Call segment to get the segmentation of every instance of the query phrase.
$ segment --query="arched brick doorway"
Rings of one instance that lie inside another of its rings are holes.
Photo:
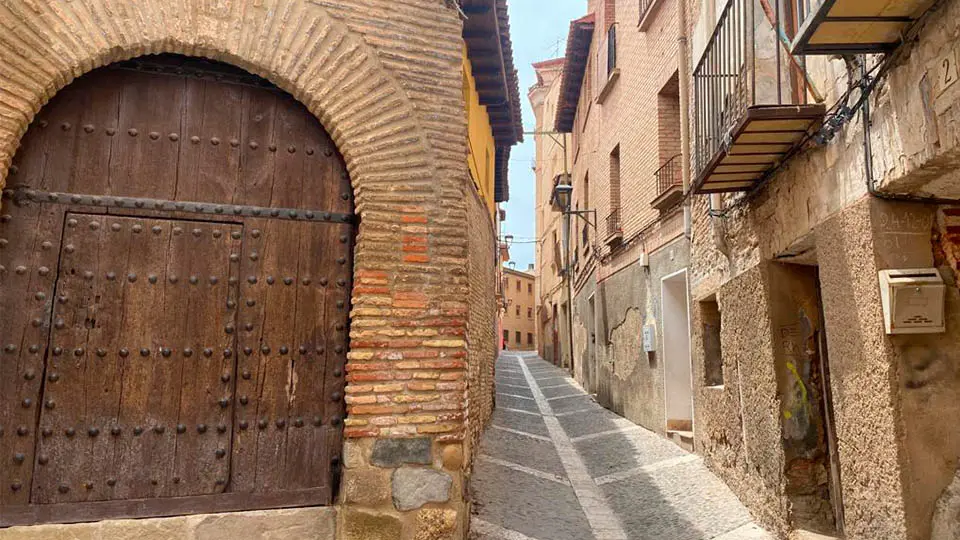
[[[0,225],[0,386],[0,525],[328,504],[335,492],[342,436],[342,398],[355,227],[351,184],[343,160],[324,128],[301,104],[263,80],[223,64],[171,55],[143,58],[94,71],[67,87],[39,114],[28,131],[7,180]]]

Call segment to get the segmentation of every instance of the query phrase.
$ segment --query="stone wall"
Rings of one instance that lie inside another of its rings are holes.
[[[496,298],[490,293],[496,286],[495,232],[491,221],[478,197],[468,197],[469,257],[468,264],[470,317],[468,321],[467,336],[470,358],[467,381],[467,437],[464,450],[466,467],[471,464],[481,435],[491,416],[494,403],[494,366],[497,354],[496,318],[497,314]]]
[[[786,534],[788,509],[783,497],[783,453],[780,444],[780,405],[778,400],[769,304],[769,275],[767,269],[759,266],[747,271],[724,285],[715,295],[720,308],[723,385],[704,386],[703,319],[699,302],[694,301],[692,307],[694,378],[697,386],[694,393],[696,449],[704,455],[706,463],[722,478],[750,509],[758,521],[767,529],[782,534]]]
[[[759,294],[781,278],[771,278],[771,260],[811,265],[819,274],[838,446],[846,538],[927,540],[946,515],[956,515],[953,491],[960,451],[955,437],[935,427],[956,411],[957,400],[955,288],[948,287],[948,333],[929,336],[886,336],[883,330],[877,271],[889,268],[939,267],[949,284],[955,279],[935,245],[946,231],[947,214],[931,206],[881,201],[868,196],[861,115],[857,116],[826,145],[811,145],[785,164],[761,191],[744,203],[739,195],[723,196],[729,212],[724,218],[709,217],[707,196],[693,198],[693,291],[695,301],[717,294],[723,311],[724,387],[697,388],[696,414],[706,460],[731,486],[765,525],[782,533],[798,524],[798,501],[789,494],[790,455],[769,455],[770,449],[783,454],[784,434],[795,427],[785,420],[771,421],[789,410],[790,378],[782,370],[782,341],[773,331],[772,354],[766,338],[747,355],[730,351],[745,335],[756,341],[757,320],[771,321],[775,329],[797,315],[777,310],[783,299],[765,308],[743,294]],[[945,1],[871,97],[872,164],[882,190],[957,197],[957,134],[955,126],[960,85],[944,85],[935,68],[956,54],[960,1]],[[831,107],[848,85],[847,65],[834,57],[807,58],[809,73]],[[703,353],[694,336],[695,370],[703,374]],[[727,318],[731,305],[754,314],[740,320]],[[691,3],[690,32],[696,27],[702,2]],[[702,332],[694,301],[694,332]],[[758,350],[771,358],[758,363]]]

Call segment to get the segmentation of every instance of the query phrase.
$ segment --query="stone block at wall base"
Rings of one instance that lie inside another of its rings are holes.
[[[347,508],[342,511],[343,521],[340,540],[396,540],[400,537],[403,528],[401,520],[395,516],[387,514]]]
[[[131,520],[113,520],[91,523],[14,527],[0,530],[0,540],[335,540],[336,509],[328,507],[286,509]]]

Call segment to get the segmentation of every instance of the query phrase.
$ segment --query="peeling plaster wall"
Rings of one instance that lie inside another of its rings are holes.
[[[591,274],[580,290],[574,291],[573,302],[573,370],[574,376],[584,387],[589,393],[597,393],[596,378],[598,360],[596,352],[596,346],[593,340],[592,334],[595,330],[594,325],[594,315],[590,308],[589,297],[596,292],[596,282]],[[595,302],[599,300],[595,298]]]
[[[660,285],[662,278],[686,268],[689,263],[689,245],[685,239],[680,238],[649,256],[649,268],[635,263],[626,266],[594,286],[592,276],[575,297],[575,350],[577,354],[576,378],[590,391],[597,394],[597,399],[603,406],[652,431],[665,435],[663,360]],[[645,325],[653,325],[657,331],[657,351],[649,355],[643,351],[642,330]],[[595,316],[590,312],[589,295],[594,294]],[[595,331],[595,344],[589,337]],[[630,258],[632,254],[622,254],[622,258]]]

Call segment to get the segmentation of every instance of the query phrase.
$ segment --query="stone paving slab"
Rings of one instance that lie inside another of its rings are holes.
[[[580,394],[584,393],[575,385],[568,383],[557,383],[563,385],[558,387],[545,388],[541,387],[541,391],[545,397],[550,398],[569,395]]]
[[[497,394],[504,394],[524,397],[532,399],[533,395],[532,391],[528,388],[521,388],[515,385],[508,386],[498,383],[496,386],[496,390]]]
[[[593,478],[648,465],[688,454],[682,448],[649,432],[639,430],[574,442],[577,449],[584,457],[585,464]]]
[[[571,438],[575,438],[581,436],[600,432],[617,428],[616,421],[625,419],[612,412],[598,406],[590,412],[585,412],[558,417],[560,424]]]
[[[578,396],[550,401],[551,408],[555,414],[584,408],[591,405],[599,407],[590,395],[586,394],[582,394]]]
[[[535,439],[496,429],[488,429],[484,435],[481,444],[481,450],[483,454],[555,475],[565,476],[565,472],[552,442]]]
[[[484,520],[540,540],[585,540],[593,537],[586,518],[581,509],[572,488],[523,474],[499,465],[479,461],[476,466],[471,487],[475,511]]]
[[[536,404],[532,399],[523,399],[498,393],[496,396],[496,406],[533,412],[538,412]]]
[[[548,436],[548,431],[541,417],[500,409],[495,409],[492,420],[493,424],[523,431],[535,435],[544,436]]]
[[[697,461],[641,475],[619,482],[603,486],[604,493],[614,506],[621,518],[631,540],[704,540],[711,539],[737,529],[750,522],[750,516],[729,489],[713,476],[701,462]]]

